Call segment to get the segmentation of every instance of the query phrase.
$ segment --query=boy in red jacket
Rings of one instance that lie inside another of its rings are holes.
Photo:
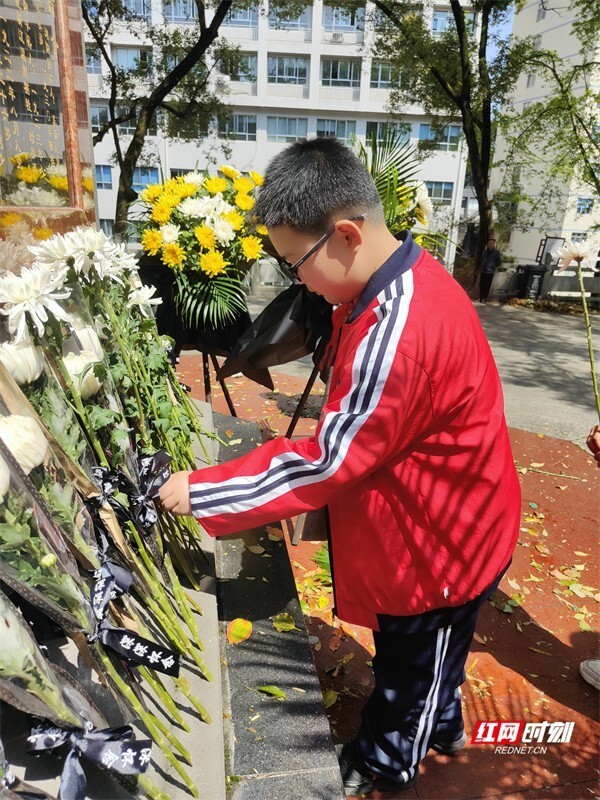
[[[417,779],[419,763],[429,748],[452,755],[466,743],[459,690],[479,608],[496,587],[510,561],[519,531],[520,494],[504,417],[502,389],[490,349],[469,298],[445,270],[405,232],[399,243],[386,227],[378,193],[368,171],[348,148],[335,139],[317,139],[292,144],[270,162],[255,210],[289,273],[334,305],[334,359],[330,393],[315,435],[298,441],[276,438],[235,461],[190,473],[175,473],[159,492],[164,508],[176,514],[193,514],[211,535],[224,535],[327,506],[329,511],[336,611],[341,620],[373,628],[376,652],[373,662],[376,686],[363,711],[363,723],[355,740],[343,746],[339,761],[348,794],[411,787]]]

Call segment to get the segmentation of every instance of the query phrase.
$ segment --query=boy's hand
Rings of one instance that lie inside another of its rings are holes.
[[[591,430],[589,435],[587,439],[587,445],[594,457],[597,463],[598,467],[600,467],[600,425],[595,425]]]
[[[171,476],[159,490],[159,497],[164,510],[177,515],[191,515],[191,511],[189,485],[189,477],[192,471],[179,471],[171,475]]]

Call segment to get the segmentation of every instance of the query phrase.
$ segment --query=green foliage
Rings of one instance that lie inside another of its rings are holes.
[[[178,311],[187,326],[191,328],[199,328],[207,330],[218,329],[232,323],[238,315],[246,310],[246,286],[243,273],[237,274],[220,274],[208,279],[201,279],[195,283],[190,273],[176,273],[176,280],[177,289],[176,300]]]

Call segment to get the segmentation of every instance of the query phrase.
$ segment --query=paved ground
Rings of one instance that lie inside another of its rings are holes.
[[[596,535],[599,527],[598,486],[600,474],[591,457],[571,440],[581,443],[594,420],[582,320],[490,305],[477,308],[497,359],[505,387],[507,411],[515,460],[520,474],[523,495],[521,536],[512,564],[492,604],[483,607],[469,662],[463,696],[467,732],[472,732],[477,720],[575,723],[570,743],[542,743],[537,752],[496,752],[495,746],[471,744],[456,759],[430,754],[423,760],[418,786],[398,797],[426,800],[465,800],[495,797],[505,800],[584,799],[598,797],[598,693],[579,677],[579,661],[595,655],[600,562]],[[328,592],[313,557],[320,545],[305,543],[289,551],[313,647],[313,656],[327,700],[330,725],[336,742],[351,738],[360,722],[360,709],[373,684],[370,665],[373,649],[370,632],[332,619]],[[240,417],[264,421],[284,434],[311,366],[309,362],[274,372],[275,391],[271,393],[240,376],[227,381]],[[179,371],[198,397],[203,397],[198,356],[184,354]],[[296,431],[303,436],[315,429],[319,398],[314,397]],[[213,404],[217,411],[227,411],[220,388],[213,388]]]

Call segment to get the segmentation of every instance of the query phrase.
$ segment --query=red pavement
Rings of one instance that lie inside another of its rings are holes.
[[[431,753],[422,761],[419,783],[413,789],[397,794],[405,800],[462,800],[495,797],[505,800],[587,800],[599,797],[598,784],[598,692],[579,677],[579,662],[597,655],[597,611],[600,600],[598,530],[599,517],[598,490],[600,475],[593,458],[571,443],[538,434],[511,429],[512,450],[522,481],[523,509],[521,535],[512,564],[502,582],[494,606],[487,604],[481,613],[463,687],[463,703],[467,732],[470,736],[477,721],[574,722],[573,732],[569,743],[532,742],[528,753],[500,751],[492,744],[470,744],[455,759]],[[335,742],[351,739],[360,723],[360,710],[372,687],[371,661],[373,649],[370,631],[332,621],[331,611],[316,605],[321,592],[314,590],[316,564],[311,557],[321,545],[305,542],[288,548],[301,598],[312,608],[307,620],[317,672],[329,703],[328,714]],[[263,419],[283,436],[305,383],[301,378],[272,373],[276,391],[272,393],[241,376],[226,381],[239,417],[257,422]],[[191,386],[193,397],[204,399],[200,357],[184,353],[179,370],[182,381]],[[300,419],[295,435],[308,435],[315,429],[322,384],[316,387],[306,416]],[[213,410],[228,413],[221,388],[213,383]],[[369,796],[393,799],[396,795],[374,793]]]

